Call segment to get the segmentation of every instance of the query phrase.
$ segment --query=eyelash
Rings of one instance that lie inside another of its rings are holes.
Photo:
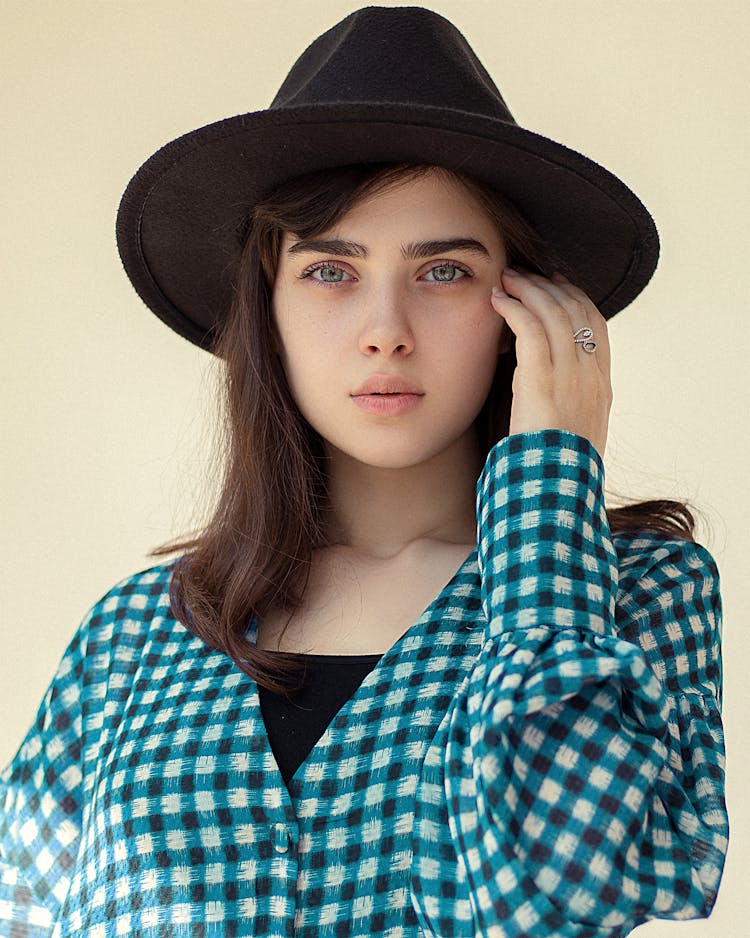
[[[311,275],[315,270],[323,268],[333,268],[348,273],[342,266],[334,262],[326,261],[320,261],[308,267],[298,275],[299,279],[305,279],[310,278],[317,284],[324,287],[335,287],[339,286],[348,281],[328,282],[311,278]],[[460,263],[446,260],[434,264],[428,271],[428,273],[439,267],[453,267],[462,272],[464,277],[446,281],[427,281],[434,284],[447,286],[467,278],[472,278],[473,275],[469,269]]]

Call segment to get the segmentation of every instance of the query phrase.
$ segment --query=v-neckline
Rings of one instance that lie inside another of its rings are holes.
[[[258,684],[253,680],[251,705],[255,708],[265,739],[265,750],[278,777],[279,786],[284,792],[286,798],[291,798],[290,790],[306,767],[315,758],[324,738],[336,720],[356,705],[365,688],[378,681],[386,659],[398,653],[401,646],[419,632],[430,619],[433,611],[444,595],[453,591],[455,583],[468,567],[476,565],[478,558],[478,550],[476,546],[466,557],[443,587],[435,596],[415,621],[378,659],[374,666],[352,694],[332,717],[304,760],[300,763],[289,781],[288,786],[284,783],[282,773],[272,749],[269,734],[261,710]],[[247,636],[253,645],[257,638],[257,616],[254,616],[248,630]]]

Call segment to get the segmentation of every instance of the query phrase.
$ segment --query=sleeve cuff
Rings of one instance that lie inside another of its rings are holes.
[[[492,632],[506,632],[509,628],[543,626],[587,628],[599,634],[615,636],[615,598],[618,580],[617,555],[612,542],[604,501],[604,463],[591,441],[568,430],[547,429],[511,435],[498,442],[491,450],[477,484],[478,548],[484,606]]]

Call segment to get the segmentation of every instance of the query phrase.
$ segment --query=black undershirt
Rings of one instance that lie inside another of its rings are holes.
[[[276,694],[262,687],[258,687],[261,711],[272,750],[287,786],[298,768],[308,755],[336,714],[350,698],[383,656],[377,654],[346,656],[318,655],[302,655],[307,665],[304,688],[289,698],[282,694]]]

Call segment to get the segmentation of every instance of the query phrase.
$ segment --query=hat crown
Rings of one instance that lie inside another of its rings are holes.
[[[339,103],[402,104],[406,106],[428,106],[479,114],[511,123],[515,122],[498,89],[464,37],[452,23],[433,11],[418,7],[385,7],[371,6],[357,10],[319,36],[297,59],[272,102],[270,109]]]
[[[133,176],[122,198],[117,221],[118,247],[128,276],[147,305],[174,330],[200,346],[213,351],[234,295],[242,240],[254,206],[285,181],[320,170],[359,164],[400,163],[436,165],[464,173],[504,194],[558,256],[553,263],[589,294],[607,320],[630,302],[649,281],[658,260],[658,233],[646,208],[621,180],[592,160],[563,145],[517,125],[496,86],[460,31],[442,16],[426,8],[368,6],[355,11],[313,41],[297,59],[268,109],[229,117],[180,136],[154,153]]]

